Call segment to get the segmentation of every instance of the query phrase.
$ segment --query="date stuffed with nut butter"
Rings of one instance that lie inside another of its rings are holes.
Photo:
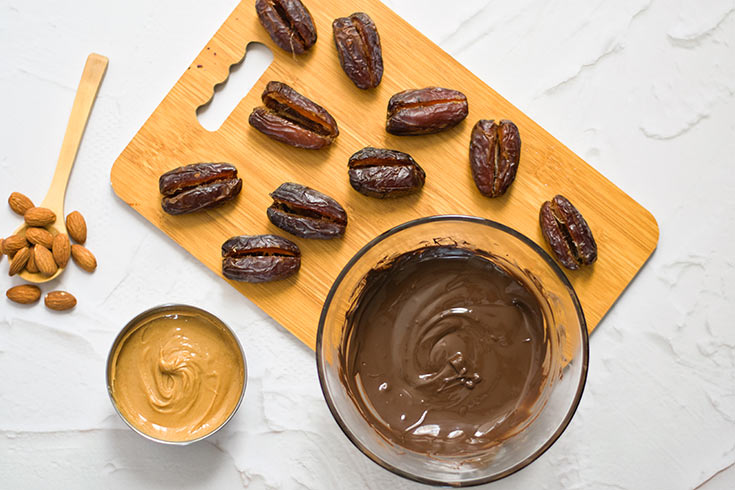
[[[367,196],[381,198],[398,197],[417,192],[423,187],[425,180],[425,172],[409,154],[394,150],[366,147],[351,156],[348,163],[350,184],[357,191]]]
[[[296,54],[301,54],[308,50],[316,43],[317,35],[313,20],[308,10],[300,0],[256,0],[255,5],[257,14],[260,22],[271,38],[282,50]]]
[[[435,133],[448,129],[458,124],[468,116],[468,104],[466,96],[459,91],[438,87],[428,87],[420,89],[408,90],[393,95],[389,101],[386,126],[387,132],[396,135],[419,135]]]
[[[347,17],[335,19],[333,23],[333,35],[341,66],[346,74],[359,89],[366,89],[377,87],[381,81],[383,73],[383,61],[379,34],[373,21],[366,13],[358,12]]]
[[[273,203],[267,210],[267,216],[274,225],[290,233],[303,238],[327,239],[343,236],[347,225],[347,214],[341,205],[334,199],[314,189],[299,184],[287,182],[283,184],[270,194],[273,199]]]
[[[503,195],[514,181],[520,158],[521,140],[517,126],[509,120],[501,120],[498,124],[493,120],[481,120],[476,123],[471,133],[470,152],[470,161],[473,178],[478,190],[487,197],[497,197]]]
[[[259,131],[276,140],[299,148],[312,149],[319,149],[329,145],[338,136],[339,132],[336,122],[326,109],[300,94],[286,84],[276,81],[271,81],[267,85],[262,95],[263,106],[254,108],[249,118],[249,124]]]
[[[159,180],[159,189],[162,196],[162,209],[169,214],[176,215],[190,213],[223,204],[233,199],[240,193],[242,186],[242,180],[237,177],[237,170],[233,165],[225,163],[199,163],[176,168],[162,175]]]
[[[574,207],[570,201],[561,195],[557,195],[550,201],[544,202],[540,210],[539,220],[542,232],[554,255],[564,267],[575,271],[581,266],[593,264],[597,258],[597,245],[590,229],[586,221],[579,211]]]
[[[297,273],[300,267],[301,259],[301,253],[299,247],[291,241],[281,236],[266,234],[267,235],[240,236],[232,237],[222,245],[222,253],[223,259],[222,270],[225,277],[234,280],[255,283],[274,281],[284,279]]]

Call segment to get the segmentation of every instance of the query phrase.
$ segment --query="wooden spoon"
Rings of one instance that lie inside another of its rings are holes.
[[[56,215],[56,222],[49,227],[60,233],[66,233],[64,210],[64,202],[67,185],[70,175],[92,107],[108,63],[108,58],[97,54],[93,53],[88,56],[80,83],[78,87],[62,144],[55,172],[47,194],[40,206],[52,210]],[[56,273],[50,276],[46,276],[40,273],[31,273],[24,269],[19,275],[24,280],[35,283],[43,283],[53,279],[63,272],[64,268],[59,268]],[[16,230],[15,234],[25,234],[26,225],[25,223]]]

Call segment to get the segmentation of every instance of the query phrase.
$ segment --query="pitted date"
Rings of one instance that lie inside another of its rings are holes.
[[[361,89],[367,89],[377,87],[381,81],[383,73],[383,63],[380,39],[376,26],[370,17],[366,13],[359,12],[351,14],[349,17],[339,18],[333,21],[333,35],[340,63],[344,71],[357,87]]]
[[[348,163],[350,184],[356,191],[371,197],[384,198],[397,197],[417,192],[423,187],[425,180],[425,172],[409,154],[394,150],[366,147],[351,156]]]
[[[292,234],[303,238],[326,239],[343,236],[347,225],[347,214],[341,205],[334,199],[314,189],[295,183],[288,182],[283,184],[270,194],[274,202],[267,210],[267,216],[274,225]]]
[[[299,247],[291,241],[281,236],[266,234],[267,235],[237,236],[228,239],[222,246],[223,261],[222,266],[223,275],[228,278],[234,280],[255,283],[274,281],[284,279],[298,272],[301,262],[301,253]]]
[[[308,149],[318,149],[329,145],[338,136],[339,132],[336,121],[323,107],[313,102],[282,82],[272,81],[267,84],[262,96],[264,107],[256,107],[252,112],[249,118],[250,125],[263,133],[276,140],[296,147]]]
[[[498,124],[493,120],[481,120],[476,123],[471,133],[470,152],[470,161],[473,178],[478,190],[487,197],[497,197],[503,195],[513,182],[515,178],[520,158],[521,140],[517,126],[509,120],[501,120]]]
[[[255,4],[257,14],[261,24],[275,43],[284,50],[296,54],[302,54],[316,43],[317,35],[313,20],[308,10],[300,0],[257,0]]]
[[[396,135],[420,135],[440,132],[456,125],[466,118],[468,111],[468,104],[466,96],[459,91],[437,87],[429,87],[420,89],[408,90],[393,95],[389,101],[386,126],[387,132]]]
[[[163,174],[159,179],[159,189],[162,196],[162,209],[169,214],[176,215],[190,213],[220,205],[235,198],[240,192],[242,187],[242,180],[237,177],[237,170],[233,165],[226,163],[197,163],[176,168]]]
[[[563,195],[556,195],[551,201],[547,201],[541,206],[539,219],[542,232],[553,253],[562,265],[571,270],[575,270],[582,266],[591,264],[597,260],[597,246],[591,230],[580,212]]]

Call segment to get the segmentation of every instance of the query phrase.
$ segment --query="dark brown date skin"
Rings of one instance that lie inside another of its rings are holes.
[[[301,253],[299,247],[291,241],[281,236],[266,234],[267,235],[237,236],[228,239],[222,246],[223,263],[222,267],[223,275],[229,279],[246,282],[257,283],[274,281],[284,279],[297,273],[300,268],[301,260]]]
[[[313,102],[282,82],[272,81],[267,84],[262,96],[264,107],[256,107],[252,112],[249,118],[250,125],[265,134],[276,140],[299,148],[312,149],[319,149],[329,145],[338,136],[339,132],[336,121],[323,107]]]
[[[302,238],[323,239],[329,239],[343,236],[347,225],[347,214],[341,205],[334,199],[314,189],[296,183],[286,182],[269,195],[273,198],[273,203],[267,210],[267,216],[274,225],[292,234]]]
[[[589,265],[595,262],[597,258],[597,246],[591,230],[581,213],[563,195],[557,195],[550,201],[544,202],[540,210],[539,220],[542,232],[554,255],[563,266],[571,270],[575,270],[582,266]]]
[[[225,163],[198,163],[176,168],[162,175],[159,179],[159,190],[164,196],[162,200],[162,208],[166,213],[174,215],[185,214],[220,205],[233,199],[240,193],[242,186],[242,180],[237,177],[237,170],[233,165]]]
[[[396,135],[419,135],[435,133],[448,129],[458,124],[468,116],[468,104],[466,96],[459,91],[437,87],[427,87],[427,88],[408,90],[393,95],[389,101],[386,126],[387,132]]]
[[[479,120],[472,130],[470,146],[470,164],[474,181],[479,191],[487,197],[497,197],[503,195],[515,179],[520,158],[521,140],[517,126],[509,120],[501,120],[498,124],[493,120]]]
[[[380,39],[376,26],[370,17],[366,13],[358,12],[352,14],[348,17],[340,18],[333,21],[333,35],[341,66],[346,74],[359,89],[366,89],[377,87],[381,81],[383,73],[383,63]]]
[[[305,52],[316,43],[317,35],[311,14],[300,0],[257,0],[255,4],[257,14],[261,24],[275,43],[282,49],[290,53],[301,54]]]
[[[379,198],[387,198],[398,197],[417,192],[423,187],[425,180],[425,172],[409,154],[395,150],[366,147],[351,156],[348,163],[350,184],[357,191],[367,196]]]

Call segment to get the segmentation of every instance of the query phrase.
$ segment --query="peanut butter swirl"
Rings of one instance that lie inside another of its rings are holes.
[[[131,328],[115,347],[110,368],[111,393],[120,412],[129,423],[141,432],[157,439],[180,442],[198,439],[214,431],[227,420],[238,404],[244,384],[244,362],[237,341],[225,327],[192,312],[166,312],[147,318]]]

